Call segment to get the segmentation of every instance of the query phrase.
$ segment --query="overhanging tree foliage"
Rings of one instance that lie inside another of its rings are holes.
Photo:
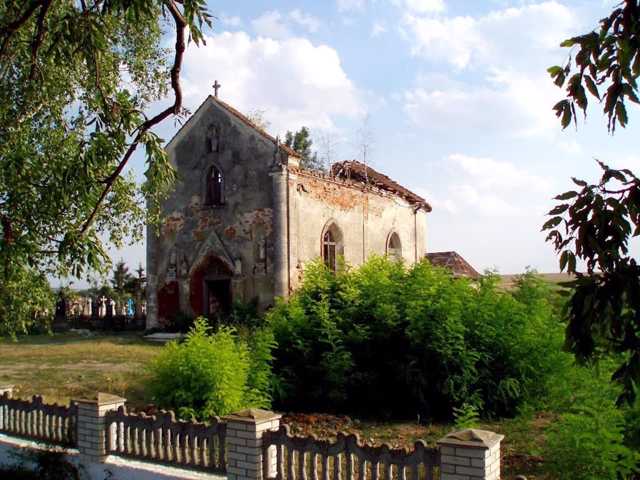
[[[548,213],[552,216],[543,226],[560,257],[560,268],[578,276],[568,310],[569,322],[566,334],[566,346],[582,361],[592,360],[603,354],[618,353],[622,360],[613,378],[625,386],[620,400],[633,401],[640,378],[640,267],[629,251],[630,241],[640,233],[640,179],[628,169],[615,170],[600,162],[603,173],[600,181],[594,184],[578,179],[573,180],[578,188],[556,196],[559,204]],[[628,120],[627,105],[639,102],[637,81],[640,74],[640,1],[627,0],[617,5],[609,16],[600,20],[600,29],[563,41],[562,46],[573,48],[566,66],[551,66],[548,71],[558,86],[566,88],[566,98],[555,105],[554,109],[564,129],[573,122],[577,125],[577,107],[586,115],[589,98],[599,101],[607,118],[609,132],[614,133],[617,125],[626,127]],[[577,273],[577,259],[585,262],[586,274]]]
[[[0,280],[0,301],[5,302],[28,302],[28,292],[18,298],[12,297],[8,286],[25,277],[40,278],[46,273],[82,275],[87,269],[104,270],[109,264],[103,244],[103,237],[119,247],[128,238],[140,238],[147,217],[144,203],[148,202],[151,218],[157,218],[160,201],[172,183],[174,174],[162,146],[163,141],[151,129],[169,117],[183,116],[180,72],[187,41],[203,42],[202,26],[211,23],[204,0],[4,0],[0,5]],[[140,187],[125,170],[138,146],[146,151],[145,183]],[[0,312],[0,330],[14,332],[21,322]],[[148,113],[150,104],[165,98],[170,91],[170,103],[153,116]],[[174,51],[161,48],[163,35],[175,37]],[[28,311],[43,309],[44,305],[34,304]]]

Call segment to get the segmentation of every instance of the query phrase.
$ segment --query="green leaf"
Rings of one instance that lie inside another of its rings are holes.
[[[555,199],[563,201],[568,200],[577,196],[579,195],[576,191],[568,191],[564,193],[556,196]]]
[[[552,66],[547,69],[547,72],[553,77],[555,77],[563,72],[563,68],[559,66],[555,65],[557,66]]]
[[[628,120],[626,108],[623,102],[619,100],[616,104],[616,110],[615,110],[618,121],[622,127],[626,127]]]
[[[584,181],[576,178],[574,177],[572,177],[572,181],[577,185],[582,187],[586,187],[587,186],[587,182]]]
[[[566,250],[562,252],[562,253],[559,261],[560,271],[564,271],[566,267],[569,257],[570,252]]]
[[[593,79],[589,75],[585,75],[585,77],[584,77],[587,88],[591,94],[600,100],[600,95],[596,85]]]
[[[550,219],[543,225],[542,230],[547,230],[553,228],[554,228],[562,222],[562,217],[557,216]]]
[[[553,208],[548,214],[551,215],[557,215],[561,214],[566,211],[569,207],[571,205],[566,204],[562,204]]]

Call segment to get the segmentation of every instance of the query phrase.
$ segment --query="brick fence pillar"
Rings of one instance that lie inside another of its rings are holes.
[[[504,436],[493,432],[473,429],[468,429],[462,431],[450,433],[437,442],[440,450],[441,468],[441,480],[500,480],[500,444]]]
[[[106,445],[106,427],[104,417],[108,411],[115,410],[124,405],[127,400],[118,396],[102,393],[98,393],[95,399],[89,399],[75,400],[78,406],[77,423],[77,444],[81,457],[90,462],[103,462],[107,456]]]
[[[265,431],[279,429],[281,415],[273,412],[257,409],[248,409],[223,417],[227,423],[226,438],[227,466],[227,480],[262,480],[263,465],[262,436]],[[269,462],[269,477],[275,476],[275,455],[270,455]]]
[[[14,385],[10,385],[4,384],[6,385],[0,385],[0,396],[4,395],[6,392],[11,399],[13,393]]]

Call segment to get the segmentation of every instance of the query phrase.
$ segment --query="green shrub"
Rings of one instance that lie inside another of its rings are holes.
[[[193,416],[200,419],[205,419],[215,415],[224,415],[239,409],[249,407],[269,407],[270,403],[269,381],[270,375],[270,352],[273,347],[273,340],[267,332],[259,332],[251,342],[255,350],[251,351],[247,341],[239,338],[233,328],[221,327],[213,334],[205,318],[199,317],[195,322],[183,343],[170,342],[152,362],[149,367],[150,378],[149,387],[155,401],[162,407],[175,409],[182,418]]]
[[[625,408],[616,407],[615,400],[619,393],[619,386],[610,382],[610,377],[614,367],[610,361],[605,361],[598,368],[573,366],[563,378],[558,376],[559,385],[550,392],[551,408],[563,412],[546,433],[547,439],[545,449],[545,460],[550,472],[555,473],[558,478],[572,478],[578,480],[616,480],[633,478],[633,474],[638,472],[640,455],[625,443],[625,431],[628,427],[625,420]]]
[[[455,408],[469,402],[485,416],[514,415],[524,400],[544,393],[549,375],[559,360],[563,328],[551,303],[552,293],[532,273],[524,276],[513,293],[501,291],[494,276],[486,276],[478,283],[455,278],[446,270],[433,267],[426,260],[407,269],[400,263],[375,256],[357,269],[344,268],[333,274],[319,261],[306,266],[303,284],[287,303],[280,302],[266,315],[278,345],[274,353],[275,397],[280,408],[300,410],[331,410],[366,415],[415,417],[418,413],[422,418],[451,417]]]
[[[455,430],[462,430],[472,428],[477,428],[480,419],[479,416],[479,412],[477,407],[470,403],[465,403],[459,408],[454,407],[453,411],[454,413],[454,422]]]
[[[0,281],[0,337],[7,336],[15,339],[17,335],[32,333],[49,332],[55,309],[55,296],[49,285],[47,277],[27,266],[13,266],[10,273]]]
[[[553,425],[547,435],[545,461],[550,471],[556,474],[558,478],[571,478],[577,480],[612,480],[629,479],[637,470],[640,455],[624,444],[624,414],[612,403],[583,404],[570,413],[562,414],[558,422]]]
[[[611,376],[617,363],[615,359],[603,357],[597,365],[576,365],[572,356],[566,354],[557,365],[553,373],[548,379],[546,395],[530,401],[529,410],[545,410],[556,414],[557,418],[546,431],[546,440],[543,453],[547,470],[557,478],[570,478],[579,480],[604,479],[619,480],[633,478],[632,474],[636,472],[640,458],[633,441],[637,439],[638,424],[637,407],[631,408],[627,405],[615,406],[621,389],[619,384],[611,382]]]

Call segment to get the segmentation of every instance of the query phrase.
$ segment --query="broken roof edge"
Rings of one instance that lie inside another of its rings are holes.
[[[337,176],[321,171],[305,168],[301,166],[293,166],[289,165],[288,170],[297,175],[303,175],[325,181],[352,188],[361,189],[365,183],[357,180],[341,176]],[[381,187],[371,183],[367,186],[376,188],[378,192],[384,192],[387,194],[393,195],[406,201],[413,208],[423,209],[427,212],[432,212],[431,207],[427,202],[423,200],[423,203],[413,202],[393,191]]]
[[[331,165],[330,170],[332,176],[346,178],[367,183],[394,194],[404,199],[411,204],[425,210],[427,213],[432,211],[431,205],[422,197],[403,186],[386,175],[363,163],[356,160],[345,160]],[[357,177],[365,177],[365,179],[352,179],[350,173],[355,173]]]
[[[182,125],[166,145],[165,149],[170,149],[188,129],[187,127],[198,117],[203,113],[204,107],[208,101],[212,101],[219,106],[232,115],[266,139],[277,145],[290,156],[301,158],[300,154],[274,137],[254,123],[245,115],[227,103],[209,94],[195,111]]]
[[[441,251],[439,252],[429,252],[425,253],[425,258],[427,258],[431,264],[438,267],[442,267],[450,269],[454,275],[462,275],[476,280],[482,276],[469,262],[456,251]]]

